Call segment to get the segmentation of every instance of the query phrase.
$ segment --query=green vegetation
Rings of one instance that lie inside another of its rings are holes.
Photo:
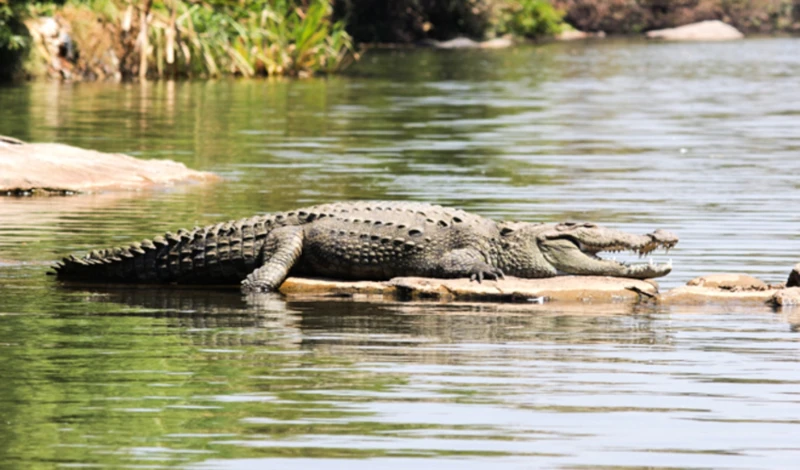
[[[0,0],[0,59],[8,76],[15,71],[30,48],[29,74],[59,76],[74,79],[107,79],[181,77],[307,75],[337,72],[359,57],[352,42],[412,42],[428,38],[447,39],[457,36],[480,38],[508,34],[531,38],[556,33],[562,26],[561,15],[545,0],[404,0],[393,2],[378,0],[262,0],[250,1],[208,0],[67,0],[53,1]],[[62,33],[72,41],[65,45],[58,35]]]
[[[243,76],[289,75],[296,76],[334,72],[344,67],[357,56],[343,22],[333,22],[331,0],[261,0],[244,2],[175,0],[69,0],[56,10],[40,3],[31,3],[25,8],[33,17],[54,15],[61,31],[69,31],[76,55],[65,57],[63,47],[34,31],[35,56],[52,65],[50,72],[77,78],[152,78],[182,76],[213,77],[228,74]],[[21,11],[10,15],[18,21],[23,15]]]
[[[47,74],[78,79],[244,76],[303,76],[340,71],[359,56],[353,43],[414,43],[428,39],[444,40],[462,36],[478,39],[507,35],[531,39],[553,36],[573,26],[581,30],[628,34],[710,19],[721,19],[746,32],[800,31],[800,4],[795,0],[583,0],[257,0],[0,0],[0,80],[20,74],[22,60],[31,52],[26,71],[31,75]],[[43,37],[40,30],[67,32],[71,42],[66,46],[56,37]],[[47,25],[40,24],[43,17],[52,17]]]
[[[335,2],[334,16],[346,21],[348,31],[357,41],[384,43],[411,43],[430,38],[442,40],[460,36],[480,38],[509,34],[522,37],[533,38],[557,34],[564,26],[562,13],[554,8],[550,0],[407,0],[389,2],[378,0],[344,0]]]
[[[516,36],[531,38],[554,35],[562,31],[566,26],[563,20],[564,13],[556,9],[547,0],[521,0],[506,2],[499,10],[497,25],[497,34],[510,34]]]
[[[29,45],[29,39],[26,28],[22,22],[24,15],[24,3],[11,0],[0,0],[0,79],[5,80],[10,79],[19,69],[25,53]]]

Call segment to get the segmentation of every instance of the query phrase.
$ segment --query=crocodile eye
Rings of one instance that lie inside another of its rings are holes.
[[[574,222],[565,222],[564,225],[568,227],[573,227],[577,224]]]

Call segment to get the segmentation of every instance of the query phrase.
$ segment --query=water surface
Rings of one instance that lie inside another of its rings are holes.
[[[0,133],[32,141],[52,141],[149,158],[170,158],[226,177],[219,185],[177,187],[134,195],[104,194],[65,198],[0,199],[0,456],[9,468],[97,467],[102,468],[407,468],[418,465],[455,468],[791,468],[800,454],[798,311],[760,308],[687,308],[390,303],[285,301],[279,297],[244,299],[236,291],[64,288],[44,276],[48,264],[67,253],[132,241],[170,230],[332,200],[381,198],[426,201],[458,206],[492,217],[534,221],[589,220],[636,232],[668,227],[683,238],[672,256],[676,270],[660,284],[668,288],[712,272],[747,272],[770,282],[783,282],[800,249],[798,154],[800,147],[800,58],[797,39],[768,39],[719,44],[669,44],[609,41],[524,47],[501,51],[372,51],[345,76],[301,81],[225,81],[133,84],[28,84],[0,89]]]

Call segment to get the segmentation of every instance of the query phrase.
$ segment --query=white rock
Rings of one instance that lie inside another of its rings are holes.
[[[743,34],[735,28],[719,20],[709,20],[673,28],[651,31],[646,34],[648,38],[660,39],[678,41],[711,41],[734,40],[744,38]]]

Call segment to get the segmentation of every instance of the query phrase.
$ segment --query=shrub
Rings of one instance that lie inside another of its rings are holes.
[[[563,13],[553,7],[549,1],[543,0],[517,0],[504,2],[499,8],[497,27],[497,34],[511,34],[517,36],[531,38],[557,34],[564,30]]]
[[[306,0],[301,7],[299,0],[262,0],[247,2],[176,0],[144,0],[134,3],[123,0],[71,0],[55,15],[66,23],[79,52],[73,68],[73,76],[92,78],[118,77],[213,76],[232,74],[247,76],[262,75],[304,75],[333,72],[345,66],[356,57],[351,40],[342,23],[331,21],[332,8],[328,0]],[[144,28],[147,40],[143,47],[140,33]]]
[[[0,0],[0,79],[5,80],[11,79],[20,71],[22,61],[30,46],[29,36],[23,22],[26,11],[24,2],[8,0]]]
[[[493,7],[499,0],[336,0],[334,4],[334,17],[346,22],[348,31],[356,41],[375,43],[411,43],[430,38],[437,39],[449,39],[455,36],[483,37],[491,27]]]

